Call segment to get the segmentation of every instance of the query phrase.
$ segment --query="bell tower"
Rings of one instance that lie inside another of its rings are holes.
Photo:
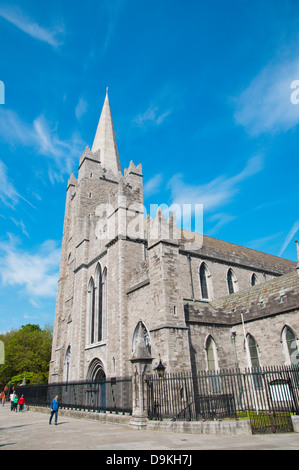
[[[127,294],[132,266],[143,261],[144,245],[139,238],[143,236],[143,178],[141,165],[135,166],[133,162],[122,172],[107,90],[92,148],[88,145],[80,158],[77,179],[73,173],[68,182],[56,307],[49,381],[54,382],[64,381],[67,373],[68,380],[84,380],[89,377],[95,363],[100,363],[105,376],[124,375],[129,367],[127,359],[128,343],[127,327],[128,320]],[[92,333],[102,331],[101,335]]]

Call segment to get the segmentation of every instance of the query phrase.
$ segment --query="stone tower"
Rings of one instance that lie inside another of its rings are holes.
[[[129,365],[127,361],[129,342],[127,328],[128,321],[126,300],[131,268],[144,260],[143,196],[142,173],[141,164],[137,167],[131,162],[129,168],[122,174],[107,92],[92,148],[87,147],[80,159],[77,180],[72,173],[68,182],[58,287],[49,382],[72,380],[95,379],[103,375],[122,376],[129,373]],[[127,235],[127,226],[132,236]]]

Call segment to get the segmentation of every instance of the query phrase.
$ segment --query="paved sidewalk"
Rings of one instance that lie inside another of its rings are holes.
[[[116,424],[104,424],[91,419],[79,419],[67,417],[60,415],[57,426],[48,424],[49,414],[31,411],[21,413],[11,412],[8,404],[0,408],[0,450],[9,450],[107,450],[111,451],[132,450],[137,451],[148,450],[152,452],[159,451],[180,450],[186,452],[190,450],[253,450],[257,449],[264,450],[299,450],[299,433],[246,436],[212,436],[166,432],[162,431],[138,431],[124,425]]]

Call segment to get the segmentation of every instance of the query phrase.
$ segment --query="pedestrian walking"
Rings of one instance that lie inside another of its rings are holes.
[[[10,394],[10,401],[11,407],[11,411],[14,411],[14,399],[16,395],[14,391],[12,391],[14,392]]]
[[[24,410],[25,400],[23,395],[22,394],[19,400],[18,399],[19,408],[19,412],[22,412]]]
[[[14,411],[16,411],[17,413],[18,399],[19,399],[17,395],[15,393],[14,402]]]
[[[6,396],[5,391],[1,392],[1,393],[0,397],[2,402],[2,406],[6,405],[5,404],[5,402]]]
[[[52,419],[55,413],[55,425],[57,425],[58,414],[59,404],[59,398],[57,394],[53,400],[52,399],[51,406],[51,413],[49,421],[50,426],[51,425]]]

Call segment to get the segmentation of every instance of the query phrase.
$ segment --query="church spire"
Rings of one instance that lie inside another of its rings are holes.
[[[110,107],[108,96],[108,86],[106,90],[106,95],[102,111],[98,125],[95,137],[92,148],[92,152],[94,153],[100,150],[100,160],[103,168],[110,170],[116,175],[121,171],[121,167],[120,162],[114,129]]]

